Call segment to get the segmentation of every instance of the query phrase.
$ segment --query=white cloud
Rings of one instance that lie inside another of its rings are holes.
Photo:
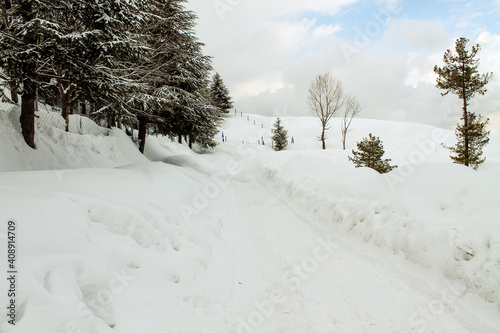
[[[339,22],[325,22],[301,17],[313,17],[310,12],[320,12],[324,15],[339,13],[345,6],[357,2],[353,0],[332,1],[328,0],[305,1],[291,0],[221,0],[221,2],[234,4],[221,15],[214,8],[215,1],[193,0],[188,4],[201,16],[197,34],[207,45],[205,52],[214,57],[214,67],[222,76],[235,98],[237,107],[240,111],[267,114],[309,115],[306,102],[308,86],[315,75],[328,71],[342,80],[347,90],[357,96],[363,106],[362,116],[376,118],[425,122],[451,128],[458,122],[461,114],[460,102],[456,96],[440,96],[441,91],[435,87],[434,65],[442,64],[443,53],[454,45],[455,36],[449,34],[443,22],[428,20],[409,19],[404,15],[391,19],[378,36],[352,56],[352,62],[347,61],[340,47],[347,42],[336,35],[343,29]],[[500,92],[500,36],[484,32],[477,38],[483,49],[479,55],[481,62],[480,72],[492,71],[498,74],[488,86],[489,92],[475,99],[472,105],[485,116],[495,113],[500,109],[495,92]],[[400,3],[395,0],[378,0],[382,4],[396,8]]]
[[[450,42],[451,39],[441,22],[430,20],[418,20],[403,18],[391,20],[384,33],[384,39],[383,43],[389,46],[395,46],[399,45],[409,50],[415,49],[414,50],[430,52],[442,51],[443,45]]]
[[[281,89],[285,87],[281,73],[276,73],[273,75],[267,75],[263,77],[254,80],[243,82],[236,84],[232,92],[232,96],[236,99],[246,96],[257,96],[262,93],[274,93]]]
[[[315,37],[322,37],[326,36],[333,35],[337,32],[341,30],[341,29],[340,25],[322,25],[314,29],[313,34]]]

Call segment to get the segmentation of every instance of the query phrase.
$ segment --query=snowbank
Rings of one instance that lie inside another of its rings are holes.
[[[467,168],[449,163],[432,163],[420,165],[404,179],[396,178],[396,171],[383,176],[370,169],[354,169],[330,156],[303,153],[299,155],[290,155],[287,161],[277,166],[268,155],[261,177],[262,181],[269,183],[271,188],[296,211],[323,228],[330,228],[336,232],[355,235],[357,239],[389,250],[395,254],[403,253],[406,258],[427,268],[438,270],[449,279],[464,281],[470,291],[478,294],[489,302],[500,304],[500,225],[497,220],[500,215],[499,173],[495,172],[476,172]]]
[[[102,167],[114,167],[134,163],[144,163],[149,161],[140,154],[137,148],[124,132],[118,129],[109,131],[98,126],[90,120],[76,115],[70,116],[70,123],[72,127],[80,126],[81,121],[86,128],[92,128],[97,135],[91,134],[84,134],[66,133],[62,117],[52,112],[40,111],[39,116],[36,120],[36,127],[35,142],[37,149],[33,150],[24,143],[19,121],[20,107],[2,103],[0,108],[0,137],[0,171],[21,171],[66,169]]]
[[[0,316],[0,332],[115,332],[112,327],[121,332],[157,332],[157,325],[168,328],[170,322],[189,322],[193,313],[192,307],[185,299],[210,260],[212,249],[219,242],[221,220],[209,217],[215,213],[208,207],[204,210],[202,224],[195,215],[188,223],[179,207],[192,202],[193,190],[206,180],[203,174],[162,163],[132,165],[116,169],[81,169],[73,170],[0,173],[0,221],[14,220],[17,224],[18,266],[19,271],[16,326],[7,324],[8,317]],[[0,307],[5,309],[9,300],[5,297],[0,297]],[[0,290],[6,290],[6,280],[2,279]]]
[[[297,143],[282,153],[271,151],[269,136],[274,119],[255,115],[255,124],[244,117],[229,117],[223,132],[229,141],[220,145],[213,154],[200,155],[164,137],[148,137],[144,158],[126,135],[117,129],[92,135],[76,135],[37,121],[36,151],[25,146],[19,128],[19,109],[11,108],[0,113],[0,172],[0,186],[0,220],[17,222],[19,271],[16,326],[8,325],[6,316],[0,316],[0,331],[5,333],[46,332],[236,332],[243,318],[253,318],[277,286],[294,301],[276,305],[274,319],[266,314],[271,330],[323,332],[334,329],[356,332],[400,332],[402,328],[415,329],[410,316],[434,299],[408,281],[388,280],[383,267],[371,261],[361,275],[356,269],[359,258],[349,257],[349,248],[333,253],[330,267],[327,261],[304,283],[307,288],[290,293],[289,281],[281,277],[296,264],[306,263],[320,236],[335,234],[348,241],[357,242],[366,254],[375,246],[389,250],[388,262],[397,254],[399,262],[417,268],[402,257],[449,278],[460,281],[489,302],[500,305],[500,262],[499,189],[498,137],[492,137],[489,160],[483,171],[476,172],[450,163],[440,141],[447,132],[428,126],[357,119],[350,133],[347,152],[340,150],[340,143],[332,135],[326,152],[319,151],[315,118],[284,119]],[[369,169],[355,169],[346,156],[357,140],[370,132],[381,136],[389,156],[400,167],[384,177]],[[366,296],[362,284],[367,275],[373,290],[383,281],[384,289]],[[488,327],[498,327],[498,313],[482,311],[493,318]],[[445,314],[447,328],[460,313]],[[253,177],[255,173],[282,201],[278,199]],[[444,329],[440,331],[463,332],[469,318],[460,330]],[[8,300],[1,296],[0,307],[5,308]],[[6,279],[0,281],[0,290],[6,290]],[[471,312],[481,312],[482,306],[472,307]],[[400,296],[387,299],[392,290]],[[395,319],[391,309],[400,308]],[[384,325],[376,326],[385,315]],[[333,283],[330,278],[343,278]]]

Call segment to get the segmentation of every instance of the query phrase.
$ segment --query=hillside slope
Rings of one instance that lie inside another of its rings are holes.
[[[6,222],[16,222],[18,271],[15,326],[9,325],[7,316],[0,316],[0,331],[5,333],[102,332],[144,333],[239,332],[455,332],[499,333],[500,321],[500,233],[498,225],[500,179],[495,156],[489,156],[489,165],[478,172],[450,163],[441,146],[429,147],[435,128],[423,125],[364,120],[353,123],[349,147],[369,130],[383,139],[389,157],[402,166],[389,175],[380,175],[370,169],[355,169],[333,135],[327,151],[319,151],[314,118],[286,119],[296,142],[288,151],[274,153],[269,144],[268,130],[275,119],[255,116],[255,124],[243,117],[228,117],[224,130],[226,141],[209,154],[197,154],[165,137],[148,137],[145,159],[123,132],[114,129],[109,136],[77,135],[39,125],[36,152],[25,147],[16,124],[16,109],[0,115],[3,136],[0,145],[3,171],[0,175],[0,242],[6,241]],[[0,308],[6,308],[10,300],[3,291],[0,295]],[[490,149],[495,153],[499,141],[494,137]],[[410,156],[426,156],[412,164]],[[7,290],[7,281],[2,279],[0,290]],[[6,271],[3,260],[0,269]]]
[[[455,132],[428,125],[406,122],[401,122],[370,119],[354,118],[347,136],[346,151],[342,151],[340,127],[340,118],[333,118],[330,123],[330,129],[326,132],[327,137],[326,144],[328,152],[339,156],[347,156],[352,149],[356,149],[356,143],[360,141],[370,133],[380,137],[384,145],[387,158],[391,158],[397,165],[428,163],[438,162],[449,163],[449,151],[441,145],[451,146],[456,143]],[[237,143],[256,144],[263,139],[267,147],[271,149],[271,131],[277,118],[250,114],[234,115],[227,115],[225,124],[221,134],[224,133],[227,142]],[[281,117],[282,124],[288,132],[290,143],[293,136],[295,144],[288,144],[287,151],[304,150],[321,150],[321,144],[318,139],[321,133],[321,126],[318,119],[313,117]],[[500,135],[491,132],[489,144],[484,151],[487,161],[481,166],[481,170],[500,171]]]

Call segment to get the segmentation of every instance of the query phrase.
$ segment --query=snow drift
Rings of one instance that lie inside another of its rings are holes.
[[[0,113],[0,171],[0,187],[0,221],[14,220],[18,223],[19,269],[18,323],[13,327],[0,315],[0,330],[7,333],[56,332],[243,332],[242,327],[250,327],[250,331],[323,332],[330,329],[353,332],[422,332],[436,327],[436,332],[498,332],[500,295],[499,168],[499,139],[493,136],[486,165],[479,173],[451,163],[438,140],[450,140],[450,133],[430,126],[356,119],[348,138],[348,149],[355,147],[355,141],[371,132],[382,135],[388,157],[401,167],[385,176],[368,169],[355,169],[332,132],[325,152],[318,150],[316,121],[311,118],[283,118],[283,122],[297,143],[279,154],[271,150],[269,136],[274,119],[258,116],[228,117],[224,130],[227,140],[211,154],[198,154],[164,137],[148,137],[145,157],[139,153],[135,144],[119,129],[93,134],[72,134],[37,120],[36,151],[24,145],[18,123],[19,109],[13,108]],[[333,234],[347,243],[357,244],[366,261],[352,255],[349,248],[338,248],[329,260],[298,289],[285,296],[292,301],[276,304],[272,316],[259,310],[276,288],[290,292],[290,281],[281,279],[292,267],[305,261],[323,234]],[[424,281],[439,286],[446,277],[467,287],[469,297],[447,305],[451,310],[422,322],[411,321],[416,311],[431,304],[440,287],[429,294],[407,278],[392,277],[369,253],[375,248],[384,250],[383,260],[403,266]],[[256,313],[266,317],[261,326],[250,326],[246,320]],[[86,120],[73,116],[75,126]],[[7,299],[1,296],[0,307],[5,308]],[[367,300],[365,284],[372,299]],[[364,273],[358,277],[360,265]]]
[[[355,235],[364,242],[388,249],[395,254],[403,253],[406,258],[427,268],[440,270],[448,279],[463,281],[472,292],[477,293],[487,301],[500,305],[500,225],[498,221],[500,196],[497,190],[500,186],[500,178],[496,172],[476,172],[467,168],[451,164],[428,164],[419,166],[412,175],[394,185],[395,174],[380,175],[371,169],[351,169],[343,167],[334,158],[323,156],[290,156],[289,160],[279,166],[273,165],[265,167],[261,177],[262,181],[269,183],[271,188],[298,213],[326,228],[331,228],[337,232]]]

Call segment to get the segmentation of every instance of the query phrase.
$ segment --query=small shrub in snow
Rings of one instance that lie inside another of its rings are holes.
[[[284,128],[281,124],[281,120],[282,119],[278,118],[277,119],[272,130],[273,135],[272,138],[274,144],[274,148],[276,151],[280,151],[286,148],[288,144],[288,131],[284,129]]]
[[[390,159],[381,159],[385,152],[384,153],[383,145],[379,138],[374,136],[370,133],[368,138],[363,138],[362,141],[357,143],[358,151],[352,150],[354,156],[349,158],[355,165],[357,167],[368,167],[373,169],[382,174],[387,173],[398,167],[396,166],[392,166],[388,163],[392,160]]]

